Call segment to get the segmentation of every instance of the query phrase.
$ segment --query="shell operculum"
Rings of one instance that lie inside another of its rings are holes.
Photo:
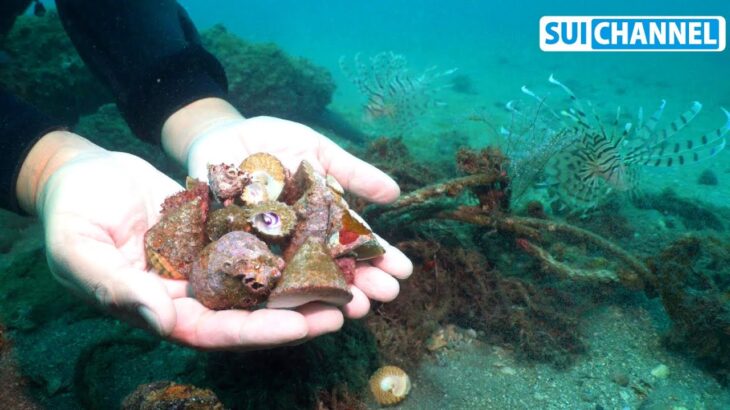
[[[293,209],[284,203],[276,201],[266,201],[251,207],[246,210],[247,214],[247,220],[255,232],[265,238],[282,238],[288,236],[295,228],[297,221],[297,216]]]
[[[384,366],[377,370],[371,377],[369,382],[370,388],[377,402],[382,405],[391,405],[396,404],[404,400],[409,393],[411,388],[411,382],[409,377],[403,369],[395,366]]]

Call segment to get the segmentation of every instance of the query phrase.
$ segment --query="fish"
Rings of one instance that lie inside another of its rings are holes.
[[[725,123],[712,132],[697,136],[683,132],[702,110],[702,103],[693,101],[690,107],[665,127],[660,126],[667,102],[663,99],[652,115],[645,120],[642,107],[638,111],[636,127],[630,122],[620,123],[621,107],[617,107],[615,119],[609,124],[604,124],[591,102],[582,100],[568,87],[551,74],[547,82],[559,88],[571,101],[567,107],[555,108],[548,105],[545,99],[525,86],[521,89],[522,93],[539,102],[541,109],[540,117],[547,123],[552,123],[545,132],[563,132],[563,148],[554,153],[545,163],[543,187],[547,187],[553,203],[557,203],[559,209],[569,208],[584,214],[602,203],[611,193],[620,192],[637,193],[642,169],[654,167],[678,167],[713,158],[726,147],[726,135],[730,129],[730,114],[725,108],[720,107],[726,118]],[[507,109],[519,116],[527,118],[526,114],[516,108],[514,102],[509,102]]]
[[[356,54],[353,65],[348,64],[344,55],[339,60],[341,69],[348,78],[366,98],[364,106],[364,116],[367,123],[378,123],[386,128],[389,134],[399,136],[407,132],[428,109],[443,106],[444,103],[434,98],[435,93],[449,84],[438,84],[441,78],[451,75],[458,69],[454,68],[443,71],[437,71],[435,67],[431,67],[418,76],[414,75],[407,67],[407,62],[404,56],[390,52],[381,52],[364,61],[360,53]]]

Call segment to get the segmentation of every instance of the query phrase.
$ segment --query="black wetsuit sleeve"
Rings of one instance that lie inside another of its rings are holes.
[[[53,130],[65,128],[63,124],[46,116],[30,105],[20,100],[0,86],[0,207],[14,211],[20,212],[17,202],[15,191],[18,174],[23,161],[31,148],[40,137]]]
[[[113,92],[119,109],[135,134],[148,141],[159,142],[162,125],[171,114],[191,102],[204,97],[226,97],[227,80],[223,69],[218,60],[201,46],[199,36],[186,11],[173,0],[56,0],[57,9],[66,30],[82,58],[96,76],[102,80]]]

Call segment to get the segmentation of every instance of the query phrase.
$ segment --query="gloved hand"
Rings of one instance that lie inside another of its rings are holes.
[[[299,123],[270,117],[260,117],[245,119],[231,106],[223,100],[211,98],[198,101],[178,111],[168,120],[163,129],[163,144],[170,153],[186,164],[190,175],[203,180],[207,178],[207,164],[229,163],[237,164],[248,155],[258,152],[267,152],[279,158],[290,171],[295,171],[301,161],[306,160],[312,164],[316,171],[333,176],[346,190],[373,202],[386,203],[395,200],[400,193],[396,183],[382,171],[350,154],[326,137]],[[408,258],[396,248],[382,241],[387,253],[369,263],[359,263],[351,290],[354,296],[352,301],[341,310],[350,318],[363,317],[370,309],[370,300],[389,301],[395,298],[399,291],[398,279],[406,279],[412,271],[412,265]],[[342,318],[335,315],[340,312],[334,307],[322,304],[309,304],[304,309],[321,312],[322,318],[320,324],[332,329],[342,323]]]
[[[282,310],[239,311],[211,311],[189,297],[187,281],[167,280],[145,270],[143,239],[145,231],[159,219],[160,205],[166,196],[182,190],[181,186],[143,160],[128,154],[107,151],[72,133],[55,132],[41,139],[34,147],[22,167],[18,181],[18,195],[21,205],[29,212],[35,211],[43,220],[48,261],[53,274],[62,284],[118,316],[131,322],[151,329],[163,337],[191,346],[208,349],[256,349],[300,342],[340,328],[342,319],[338,312],[307,308],[298,312]]]

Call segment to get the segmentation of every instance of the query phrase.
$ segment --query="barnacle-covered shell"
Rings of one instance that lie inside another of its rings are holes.
[[[205,223],[208,206],[208,196],[207,185],[201,183],[193,190],[183,191],[166,199],[162,206],[162,216],[159,222],[152,226],[145,234],[144,241],[145,253],[149,266],[162,276],[175,279],[186,279],[190,274],[192,263],[207,242],[205,231]]]
[[[337,213],[340,217],[339,221],[335,218],[332,219],[333,223],[332,232],[328,240],[328,246],[333,257],[340,257],[348,255],[352,255],[358,260],[365,260],[377,257],[385,253],[384,249],[380,244],[377,238],[365,222],[360,219],[351,209],[346,209],[341,212]]]
[[[236,205],[230,205],[230,206],[212,211],[208,216],[208,220],[206,224],[206,232],[209,239],[213,241],[230,232],[235,231],[249,231],[251,227],[248,221],[248,215],[244,209]]]
[[[251,181],[250,176],[244,171],[232,165],[226,164],[213,165],[208,163],[208,179],[210,184],[210,188],[215,198],[225,206],[231,205],[235,198],[239,197],[242,193],[245,185]]]
[[[259,235],[264,239],[274,239],[286,237],[292,232],[296,225],[297,221],[297,216],[293,209],[284,203],[276,201],[267,201],[251,206],[245,210],[247,223],[252,227],[254,232]]]
[[[210,309],[244,309],[252,307],[264,301],[281,276],[281,270],[284,266],[284,261],[269,250],[265,243],[248,232],[234,231],[207,245],[193,265],[190,281],[195,298]]]
[[[241,199],[247,204],[255,204],[263,201],[276,200],[278,199],[284,187],[286,179],[286,170],[279,160],[271,154],[261,152],[249,156],[240,164],[239,168],[251,176],[251,182],[244,187]]]
[[[404,370],[395,366],[384,366],[377,370],[371,377],[369,383],[370,389],[379,405],[394,405],[404,400],[409,393],[411,388],[410,378]]]
[[[293,308],[314,301],[321,301],[340,306],[349,302],[353,298],[343,274],[332,259],[323,243],[316,238],[310,237],[298,250],[291,260],[287,264],[280,281],[269,297],[266,307],[273,308]]]

